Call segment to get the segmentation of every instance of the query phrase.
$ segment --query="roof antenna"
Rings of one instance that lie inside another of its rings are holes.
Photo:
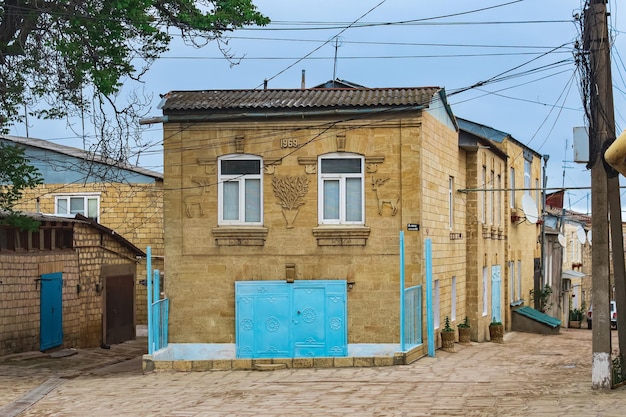
[[[337,55],[338,49],[342,44],[342,38],[338,36],[334,37],[334,45],[335,49],[334,60],[333,74],[332,83],[332,88],[335,88],[336,80],[337,59]]]

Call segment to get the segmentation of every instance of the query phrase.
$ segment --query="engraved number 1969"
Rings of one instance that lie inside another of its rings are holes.
[[[298,147],[298,143],[297,139],[281,139],[281,148],[294,148]]]

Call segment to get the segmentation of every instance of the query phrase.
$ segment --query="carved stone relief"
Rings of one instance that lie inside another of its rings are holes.
[[[193,187],[200,190],[198,191],[194,190],[194,194],[190,194],[186,195],[183,199],[186,213],[187,217],[192,218],[194,211],[194,207],[198,207],[200,215],[203,216],[204,214],[204,205],[208,198],[208,188],[210,184],[210,178],[192,177],[191,181],[200,187]]]
[[[378,203],[378,213],[382,216],[383,207],[387,205],[391,208],[392,212],[392,217],[396,215],[398,208],[399,198],[398,194],[385,192],[385,190],[381,190],[381,186],[387,182],[390,178],[377,178],[374,176],[372,176],[372,190],[375,192]]]
[[[274,176],[272,179],[272,184],[275,196],[277,197],[278,203],[282,209],[283,215],[286,221],[287,228],[293,228],[293,223],[299,211],[299,207],[305,203],[304,198],[308,192],[309,181],[305,174],[300,176]]]

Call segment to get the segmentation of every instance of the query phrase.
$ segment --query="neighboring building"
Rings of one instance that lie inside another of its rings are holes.
[[[154,268],[163,271],[163,177],[161,173],[109,160],[79,149],[57,144],[44,140],[4,135],[0,137],[0,141],[23,147],[26,155],[32,165],[38,168],[44,180],[43,184],[31,190],[24,190],[23,197],[15,209],[22,211],[49,214],[62,217],[72,217],[77,213],[94,220],[128,239],[133,244],[145,251],[148,246],[152,248]],[[136,314],[137,324],[147,324],[146,286],[138,284],[146,281],[145,260],[140,265],[137,273]]]
[[[510,218],[506,207],[507,193],[501,190],[506,189],[507,155],[491,143],[497,131],[462,119],[457,119],[460,127],[459,146],[467,153],[467,192],[464,197],[467,214],[467,230],[466,234],[467,258],[466,310],[471,326],[471,339],[475,341],[489,341],[489,324],[493,321],[510,323],[510,315],[507,306],[508,294],[513,295],[516,290],[510,287],[518,282],[505,273],[510,270],[510,264],[506,264],[507,234],[510,226]],[[511,297],[510,302],[518,301]]]
[[[589,235],[589,231],[591,224],[591,216],[569,210],[563,208],[563,191],[558,191],[547,196],[546,201],[547,220],[545,224],[550,224],[558,235],[559,243],[559,264],[554,266],[555,276],[561,277],[559,281],[555,283],[555,288],[559,288],[561,292],[553,294],[551,302],[557,307],[555,316],[562,320],[565,327],[569,321],[569,311],[575,309],[582,309],[585,313],[591,303],[591,247]]]
[[[0,226],[0,322],[0,355],[37,350],[46,350],[61,346],[77,348],[94,347],[104,344],[118,343],[135,338],[134,295],[138,259],[146,256],[143,252],[119,234],[93,221],[79,215],[74,219],[34,214],[27,214],[40,223],[37,231],[28,232],[5,226]]]
[[[400,343],[400,231],[404,231],[405,287],[421,286],[419,294],[426,294],[424,240],[432,240],[433,310],[435,328],[441,328],[447,315],[455,326],[466,316],[467,217],[464,196],[456,190],[467,188],[466,151],[459,147],[456,121],[446,102],[445,90],[435,87],[415,88],[347,88],[333,89],[172,91],[165,96],[162,104],[164,128],[164,191],[166,279],[164,289],[170,300],[169,338],[174,343],[237,343],[240,357],[323,356],[346,356],[346,343]],[[426,349],[425,300],[417,311],[419,338],[423,338],[422,355]],[[499,163],[503,165],[501,152],[497,152]]]
[[[476,227],[472,229],[477,239],[474,247],[468,246],[468,259],[476,259],[476,264],[468,264],[468,283],[474,283],[473,287],[480,292],[473,298],[486,300],[490,298],[491,308],[486,307],[486,303],[475,303],[470,310],[474,310],[480,325],[473,337],[479,341],[485,340],[488,323],[493,319],[494,303],[498,302],[497,293],[493,288],[500,288],[502,300],[508,300],[509,309],[501,309],[502,322],[510,329],[512,310],[524,305],[534,305],[530,292],[540,287],[541,279],[540,261],[541,255],[541,203],[542,199],[541,168],[541,155],[515,139],[509,134],[485,125],[462,119],[457,119],[461,131],[460,140],[462,145],[467,142],[475,147],[472,165],[475,169],[470,176],[475,176],[475,192],[468,192],[468,218],[476,218]],[[472,299],[468,297],[468,303],[472,303]],[[547,283],[553,285],[548,278]]]

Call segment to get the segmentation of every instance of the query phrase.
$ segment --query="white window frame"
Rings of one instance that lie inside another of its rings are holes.
[[[487,207],[486,195],[487,167],[483,165],[482,170],[482,175],[481,182],[482,180],[481,189],[482,187],[481,196],[481,221],[484,225],[486,222],[487,214],[487,210],[486,205]]]
[[[532,167],[531,161],[524,159],[524,189],[525,194],[530,195],[531,179],[531,165]]]
[[[510,208],[515,209],[516,207],[516,198],[515,183],[516,185],[515,176],[515,168],[511,166],[510,171]]]
[[[497,221],[496,222],[498,227],[502,226],[502,190],[501,192],[502,186],[502,179],[500,174],[498,174],[497,177],[497,189],[498,189],[496,197],[496,208],[497,206],[496,217]]]
[[[489,205],[490,209],[489,216],[489,224],[491,225],[495,225],[494,221],[495,211],[494,203],[495,199],[494,200],[495,178],[495,173],[492,169],[490,172],[490,185],[491,191],[489,194]]]
[[[364,187],[365,181],[365,173],[364,156],[350,153],[332,153],[319,156],[318,159],[318,221],[320,225],[361,225],[365,224],[365,191]],[[360,203],[361,219],[354,221],[347,220],[347,205],[346,180],[354,178],[360,179],[360,187],[361,199]],[[328,219],[324,218],[324,204],[325,198],[324,181],[339,181],[339,219]],[[356,159],[360,160],[360,173],[322,173],[322,161],[327,159]]]
[[[65,193],[55,194],[54,215],[61,217],[75,218],[75,214],[79,213],[89,218],[88,213],[85,213],[85,207],[88,211],[89,200],[96,200],[96,208],[97,214],[95,218],[96,222],[100,222],[100,192],[95,192],[93,193]],[[71,210],[71,199],[83,199],[83,210],[72,213]],[[59,211],[59,200],[65,200],[67,210],[63,213]]]
[[[218,225],[263,225],[263,160],[260,156],[245,154],[233,154],[223,156],[218,158]],[[246,180],[258,180],[260,189],[259,194],[259,221],[246,221]],[[256,160],[260,161],[259,174],[222,174],[222,162],[228,160]],[[224,219],[224,185],[229,182],[234,182],[238,183],[238,219]]]

